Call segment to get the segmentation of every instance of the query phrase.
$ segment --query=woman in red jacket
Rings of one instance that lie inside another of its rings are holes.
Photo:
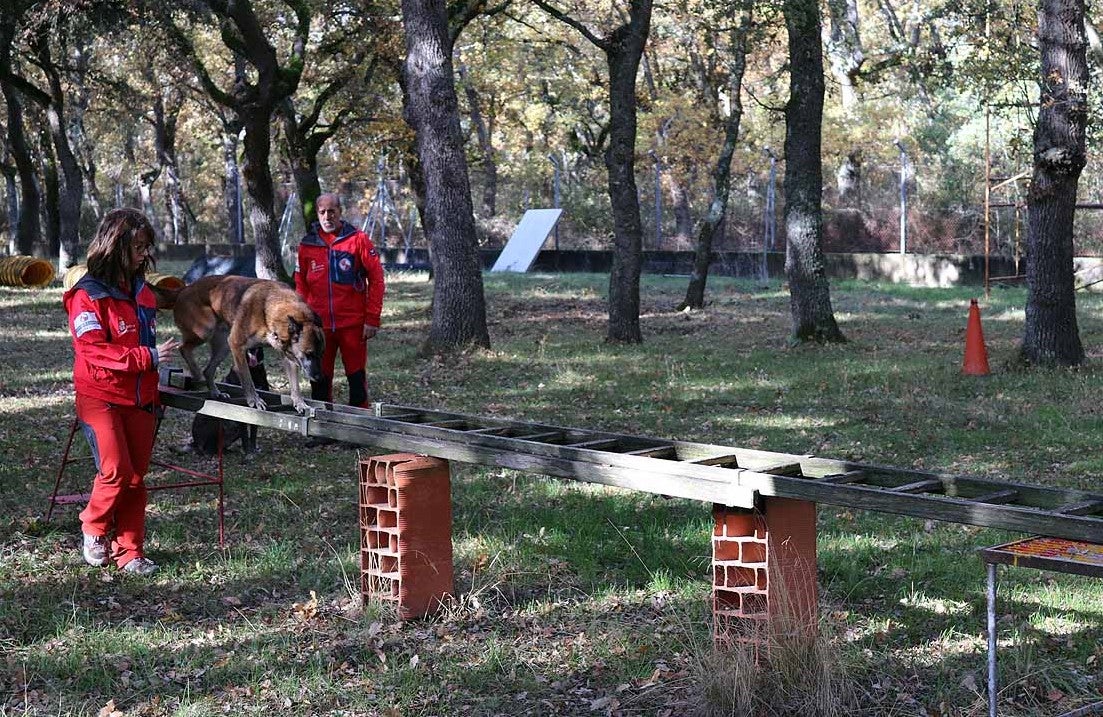
[[[125,571],[148,576],[158,567],[144,555],[146,492],[144,481],[151,457],[158,405],[158,362],[167,359],[180,344],[174,339],[155,344],[156,297],[144,280],[145,270],[153,265],[154,231],[143,213],[130,209],[116,209],[105,215],[88,249],[86,274],[64,296],[75,353],[74,376],[77,416],[92,449],[97,469],[90,501],[81,514],[84,560],[92,566],[104,566],[112,562]]]

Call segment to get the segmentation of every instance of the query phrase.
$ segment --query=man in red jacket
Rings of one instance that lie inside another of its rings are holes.
[[[331,402],[336,355],[339,349],[349,387],[349,404],[365,408],[368,403],[366,372],[367,341],[375,337],[379,329],[384,291],[384,276],[379,254],[367,234],[341,219],[342,210],[339,198],[335,194],[325,193],[316,200],[317,221],[299,244],[295,282],[297,292],[321,318],[325,334],[325,350],[323,358],[323,379],[312,383],[312,399]]]

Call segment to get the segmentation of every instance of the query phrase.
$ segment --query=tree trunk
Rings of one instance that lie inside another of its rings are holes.
[[[693,230],[693,217],[688,193],[684,185],[674,173],[670,170],[664,176],[672,202],[675,221],[675,229],[673,239],[673,250],[681,250],[690,243]]]
[[[7,82],[0,82],[7,110],[7,132],[10,151],[15,164],[19,179],[20,201],[17,224],[12,227],[12,242],[17,254],[31,255],[41,236],[40,214],[41,210],[41,197],[37,180],[34,161],[27,143],[24,124],[23,102],[21,94]],[[0,47],[0,74],[5,73],[3,51]],[[15,221],[14,214],[11,221]]]
[[[256,258],[255,265],[258,278],[276,280],[286,283],[292,283],[282,263],[275,212],[274,186],[269,164],[271,142],[270,131],[270,113],[259,112],[243,118],[245,127],[243,176],[251,202],[249,216],[255,239]]]
[[[244,244],[243,220],[240,191],[240,180],[237,154],[239,141],[240,124],[235,122],[224,123],[221,137],[223,154],[224,170],[224,204],[229,228],[228,235],[233,244]]]
[[[452,51],[444,0],[401,0],[407,55],[403,68],[404,82],[404,117],[416,134],[417,152],[425,183],[425,203],[424,225],[432,252],[434,283],[431,328],[422,351],[429,354],[451,353],[471,345],[490,347],[490,341],[486,323],[484,290],[478,253],[469,178],[463,147],[451,57]]]
[[[738,139],[742,116],[741,87],[746,64],[747,35],[752,22],[752,2],[741,3],[739,23],[731,30],[728,64],[731,105],[725,124],[725,136],[712,174],[713,186],[713,197],[706,216],[698,233],[693,269],[684,301],[678,306],[678,310],[703,308],[705,290],[712,257],[712,247],[716,239],[722,239],[728,199],[730,192],[731,162]]]
[[[285,151],[299,198],[304,226],[310,227],[312,222],[316,221],[315,203],[321,192],[321,186],[318,174],[317,154],[322,142],[312,143],[306,135],[296,119],[293,101],[289,98],[284,101],[280,111],[283,129]]]
[[[38,99],[46,115],[47,124],[63,181],[59,196],[58,212],[59,216],[59,268],[64,271],[77,263],[81,252],[79,229],[80,216],[84,193],[83,176],[70,142],[65,107],[65,95],[59,68],[52,59],[47,35],[43,29],[33,40],[33,47],[40,67],[47,78],[48,92]]]
[[[786,272],[790,286],[792,327],[791,341],[795,343],[812,340],[838,342],[845,341],[833,315],[822,247],[822,174],[821,141],[824,89],[819,10],[816,0],[785,0],[783,7],[788,33],[790,68],[790,97],[786,106],[785,175]]]
[[[1022,349],[1022,357],[1034,364],[1070,366],[1082,364],[1084,356],[1076,318],[1073,255],[1073,224],[1079,177],[1086,162],[1085,133],[1088,109],[1087,98],[1088,80],[1083,0],[1044,0],[1038,35],[1041,49],[1041,106],[1034,134],[1034,169],[1028,200],[1029,223],[1026,273],[1028,290]]]
[[[478,91],[470,81],[465,67],[461,65],[459,75],[463,82],[471,120],[479,145],[484,183],[482,197],[483,213],[485,218],[493,218],[496,213],[496,199],[498,180],[498,171],[492,135],[494,117],[493,106],[493,98],[489,103],[489,116],[485,118],[482,109],[482,99]]]
[[[177,124],[182,98],[177,96],[178,91],[171,89],[160,90],[154,100],[154,127],[155,147],[159,164],[164,178],[164,198],[166,209],[163,233],[164,241],[171,244],[188,244],[190,236],[183,193],[179,176],[179,168],[175,148]],[[164,96],[166,92],[172,93],[167,104]]]
[[[614,248],[609,283],[609,317],[606,341],[613,343],[641,343],[639,284],[642,260],[642,228],[635,175],[635,144],[637,128],[636,81],[640,61],[649,32],[652,6],[652,0],[633,0],[630,21],[610,34],[605,48],[610,80],[610,121],[609,144],[605,154],[614,229]]]
[[[60,202],[60,183],[57,165],[48,133],[45,129],[40,129],[39,146],[39,160],[42,165],[42,177],[44,189],[44,202],[41,206],[43,225],[43,235],[46,257],[55,257],[60,255],[61,248],[60,231],[61,222],[59,210]],[[35,251],[35,255],[41,255],[40,251]]]
[[[829,30],[827,49],[832,72],[839,84],[844,112],[850,113],[854,111],[858,102],[857,79],[864,61],[864,54],[860,37],[859,14],[856,0],[828,0]]]

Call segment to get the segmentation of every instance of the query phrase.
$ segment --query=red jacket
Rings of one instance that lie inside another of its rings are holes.
[[[367,325],[379,328],[384,292],[384,276],[379,254],[366,233],[343,221],[336,236],[325,234],[316,222],[299,244],[295,282],[296,290],[319,315],[327,331]]]
[[[132,296],[117,287],[110,287],[87,274],[63,296],[74,347],[74,386],[77,393],[117,404],[144,406],[158,402],[158,356],[155,337],[156,298],[143,279],[135,279]]]

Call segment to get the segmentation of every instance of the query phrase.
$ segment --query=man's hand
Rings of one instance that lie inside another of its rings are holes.
[[[161,343],[157,346],[158,358],[159,362],[163,362],[169,360],[180,345],[180,341],[175,338],[171,338]]]
[[[363,332],[363,340],[367,341],[373,338],[378,334],[379,328],[365,324]]]

